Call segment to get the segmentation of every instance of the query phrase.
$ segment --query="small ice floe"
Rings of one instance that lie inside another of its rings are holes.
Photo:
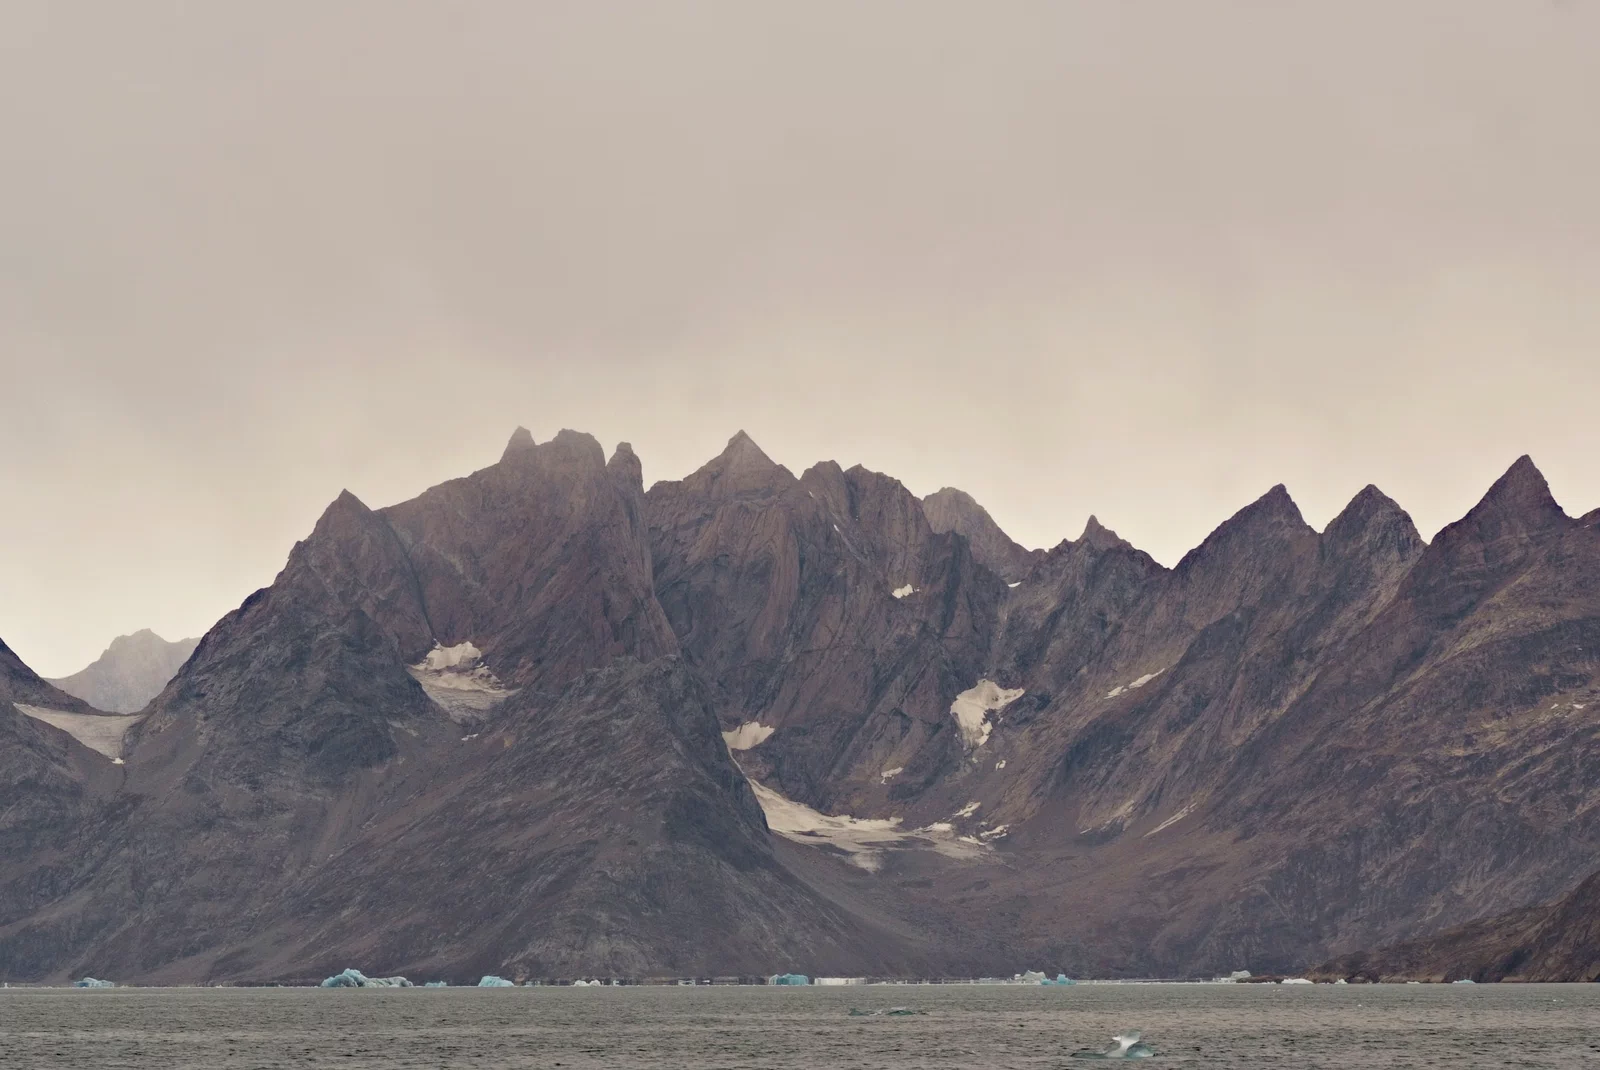
[[[426,983],[421,987],[428,988],[444,988],[449,987],[448,982],[442,981],[431,981]]]
[[[734,752],[750,750],[759,745],[771,736],[775,730],[775,726],[763,725],[757,722],[746,722],[731,731],[724,731],[722,735],[728,750]]]
[[[112,988],[116,987],[115,983],[107,980],[98,979],[87,976],[73,983],[75,988]]]
[[[892,596],[897,599],[902,599],[914,593],[916,589],[910,583],[891,591]]]
[[[1112,1038],[1115,1046],[1104,1051],[1082,1050],[1072,1053],[1071,1057],[1085,1059],[1115,1059],[1148,1058],[1155,1054],[1152,1048],[1142,1042],[1140,1031],[1129,1031],[1117,1035]]]
[[[1283,985],[1312,985],[1314,982],[1306,978],[1298,977],[1286,978],[1279,982]]]
[[[1461,985],[1472,985],[1476,983],[1473,979],[1458,979],[1451,982],[1452,984]]]
[[[1348,981],[1343,978],[1339,978],[1332,983],[1335,985],[1348,985]]]
[[[1004,689],[992,680],[981,679],[976,686],[958,694],[949,710],[959,725],[963,740],[969,750],[981,747],[988,739],[993,727],[989,714],[998,712],[1025,694],[1023,689]]]
[[[425,693],[455,722],[475,720],[513,694],[516,690],[506,688],[482,660],[482,653],[472,642],[466,641],[447,648],[438,644],[418,663],[408,667],[408,672],[422,687]]]
[[[479,981],[477,987],[486,988],[492,988],[515,987],[514,982],[494,975],[485,975]]]

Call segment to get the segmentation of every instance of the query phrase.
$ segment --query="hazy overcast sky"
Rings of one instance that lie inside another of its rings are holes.
[[[0,636],[44,674],[76,671],[120,632],[196,635],[272,576],[341,487],[381,506],[493,461],[519,422],[543,440],[565,425],[636,445],[649,480],[685,475],[741,428],[796,472],[825,457],[891,472],[918,493],[959,485],[1029,546],[1077,536],[1090,512],[1168,564],[1244,503],[1282,481],[1317,527],[1372,481],[1409,508],[1427,537],[1466,510],[1519,453],[1532,453],[1570,513],[1600,505],[1600,14],[1589,0],[1042,0],[502,2],[375,0],[0,0]]]

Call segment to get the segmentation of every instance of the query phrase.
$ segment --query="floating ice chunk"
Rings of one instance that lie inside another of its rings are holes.
[[[768,984],[782,986],[807,986],[811,983],[807,975],[794,974],[781,974],[769,977]]]
[[[320,983],[319,988],[381,988],[414,987],[413,983],[402,976],[383,978],[367,977],[358,970],[348,968],[340,973],[326,979]]]
[[[18,703],[13,707],[24,715],[66,732],[83,745],[117,762],[121,755],[124,738],[131,727],[142,720],[142,715],[93,714],[56,710]]]
[[[513,982],[497,976],[491,975],[485,975],[479,980],[478,987],[492,988],[511,987],[515,987]]]
[[[116,987],[115,983],[107,980],[98,979],[87,976],[73,983],[76,988],[112,988]]]
[[[911,584],[907,584],[899,588],[894,589],[891,593],[894,598],[898,599],[902,599],[914,593],[915,589]]]
[[[426,982],[423,987],[428,988],[438,988],[449,987],[448,982],[442,981],[434,981],[430,982]]]
[[[963,818],[972,816],[981,807],[981,802],[977,801],[971,801],[957,812],[955,816]]]
[[[957,721],[966,747],[971,750],[982,746],[988,739],[993,726],[988,714],[999,711],[1026,693],[1023,689],[1005,689],[989,679],[981,679],[976,686],[957,695],[949,711]]]
[[[408,671],[435,703],[457,722],[476,719],[514,693],[514,689],[507,689],[482,661],[482,652],[469,641],[449,647],[436,645],[419,663],[408,667]]]
[[[1301,977],[1286,978],[1279,982],[1283,985],[1310,985],[1315,983],[1308,979]]]
[[[1046,985],[1064,986],[1071,985],[1075,985],[1077,982],[1063,974],[1058,973],[1057,977],[1053,979],[1046,979],[1040,983]]]
[[[1343,978],[1339,978],[1332,983],[1335,985],[1348,985],[1348,981]]]
[[[1471,985],[1477,983],[1472,979],[1458,979],[1451,982],[1452,984],[1461,985]],[[1338,983],[1343,983],[1342,981]]]
[[[722,736],[729,751],[742,751],[749,750],[759,745],[772,735],[775,730],[774,726],[763,725],[756,722],[745,722],[732,731],[723,731]]]

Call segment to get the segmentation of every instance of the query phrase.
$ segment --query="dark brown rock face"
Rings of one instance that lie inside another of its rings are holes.
[[[946,487],[923,499],[922,506],[932,530],[938,533],[955,532],[967,540],[976,559],[1008,583],[1016,583],[1026,578],[1033,567],[1043,555],[1043,551],[1030,551],[1010,539],[984,508],[968,494],[958,489]]]
[[[1248,505],[1169,570],[1097,523],[1047,552],[1023,552],[959,491],[919,500],[890,476],[824,462],[795,477],[741,434],[697,473],[643,490],[638,457],[568,431],[543,444],[519,430],[497,464],[384,510],[341,495],[273,582],[216,625],[126,738],[124,765],[13,704],[95,717],[0,649],[0,974],[21,980],[78,973],[165,980],[310,978],[346,965],[431,976],[770,972],[995,972],[1026,964],[1092,974],[1271,972],[1408,940],[1370,963],[1462,964],[1483,977],[1592,975],[1593,872],[1600,842],[1600,683],[1600,513],[1569,519],[1525,457],[1467,515],[1426,546],[1401,508],[1370,486],[1319,534],[1280,486]]]
[[[1346,955],[1314,970],[1319,978],[1364,980],[1374,982],[1472,980],[1476,982],[1520,981],[1529,982],[1600,982],[1600,873],[1594,874],[1554,903],[1517,909],[1418,940],[1407,941],[1377,950]]]

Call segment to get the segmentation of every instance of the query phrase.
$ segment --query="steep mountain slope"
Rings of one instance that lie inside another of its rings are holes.
[[[209,633],[136,731],[120,803],[131,814],[56,877],[49,906],[0,929],[0,958],[15,977],[45,975],[81,962],[123,977],[255,976],[272,966],[257,938],[276,923],[304,927],[307,916],[283,905],[332,869],[332,859],[361,857],[361,842],[381,821],[417,805],[416,831],[459,843],[465,826],[446,817],[431,825],[421,818],[455,801],[469,807],[508,774],[502,763],[477,791],[461,764],[463,732],[429,696],[431,652],[473,644],[515,710],[485,712],[504,728],[493,738],[509,746],[521,718],[550,726],[574,677],[624,656],[655,660],[675,647],[651,592],[650,560],[639,515],[639,469],[622,453],[609,468],[593,439],[568,433],[538,447],[521,431],[499,464],[390,510],[374,512],[347,493],[330,507],[269,589],[257,592]],[[684,766],[669,747],[635,746],[619,757],[574,748],[561,760],[537,751],[537,769],[559,768],[611,789],[600,818],[628,812],[634,794]],[[756,820],[708,720],[698,728],[699,763],[708,739],[727,779],[722,796],[703,799],[691,824],[744,829]],[[772,897],[775,923],[802,939],[804,896],[784,908],[768,862],[746,866],[759,877],[748,892],[730,887],[725,903]],[[357,942],[370,939],[376,915],[410,910],[415,894],[380,863],[381,903],[356,920]],[[452,903],[461,895],[459,876],[432,861],[424,867]],[[578,710],[592,722],[617,712],[593,697]],[[10,868],[37,876],[47,860],[23,855]],[[641,937],[627,962],[646,963],[658,949]],[[640,719],[688,713],[641,701]],[[684,939],[670,916],[653,929],[659,939]],[[716,903],[717,880],[702,873],[701,902]],[[621,895],[631,890],[624,872],[607,868]],[[645,866],[637,879],[656,882],[660,873]],[[619,846],[602,835],[593,850]]]
[[[1426,546],[1401,508],[1370,486],[1319,534],[1279,486],[1240,511],[1170,570],[1091,519],[1081,537],[1020,558],[970,499],[947,490],[923,503],[890,476],[824,462],[795,477],[742,434],[693,475],[643,490],[638,458],[569,431],[542,445],[520,430],[496,465],[381,510],[342,494],[268,587],[218,623],[140,718],[107,718],[51,688],[0,651],[0,973],[18,980],[83,972],[162,980],[306,978],[351,963],[424,975],[763,972],[992,972],[1025,963],[1097,975],[1279,970],[1466,925],[1529,946],[1526,963],[1556,963],[1561,943],[1526,904],[1557,901],[1594,870],[1600,796],[1587,770],[1600,758],[1600,513],[1569,519],[1525,457],[1463,519]]]
[[[1421,939],[1345,956],[1312,971],[1320,978],[1377,981],[1415,980],[1440,982],[1468,979],[1483,983],[1510,980],[1533,982],[1600,982],[1600,873],[1595,873],[1557,902],[1518,909]]]
[[[959,489],[946,487],[923,499],[922,505],[930,526],[935,533],[955,532],[968,540],[973,557],[1008,583],[1016,583],[1026,578],[1033,567],[1044,555],[1043,551],[1026,549],[1012,540],[974,498]]]
[[[115,637],[104,653],[86,668],[70,676],[49,681],[61,690],[77,697],[102,710],[117,713],[135,713],[143,709],[173,677],[199,643],[198,638],[168,642],[146,628],[131,635]]]
[[[743,722],[771,730],[758,750],[740,759],[791,797],[829,810],[886,801],[904,782],[882,771],[900,767],[907,779],[931,781],[960,760],[964,747],[949,707],[980,666],[1005,584],[975,561],[964,538],[933,534],[916,498],[897,481],[858,467],[845,472],[833,463],[818,464],[798,478],[771,461],[741,432],[722,455],[681,482],[655,484],[646,495],[657,595],[686,658],[714,684],[726,707],[730,729]]]

